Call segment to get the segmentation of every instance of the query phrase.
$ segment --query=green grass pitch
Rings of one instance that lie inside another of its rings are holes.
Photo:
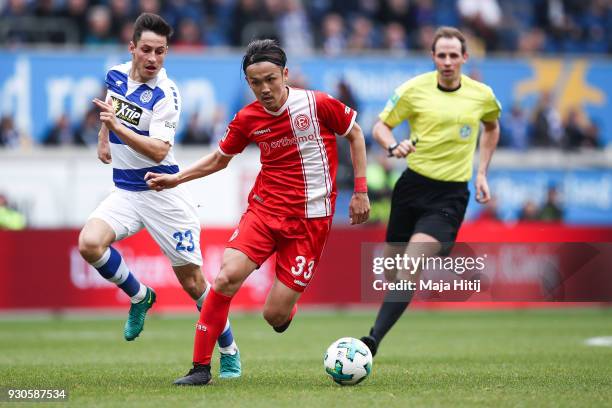
[[[192,352],[193,326],[196,317],[150,316],[140,337],[134,342],[125,342],[122,337],[123,320],[116,318],[77,317],[49,319],[0,319],[0,388],[66,388],[70,394],[67,402],[23,404],[17,406],[120,406],[293,407],[405,407],[409,406],[528,407],[591,407],[612,406],[612,347],[594,347],[585,345],[586,338],[612,335],[612,309],[588,309],[495,311],[408,311],[388,336],[374,361],[372,375],[359,386],[341,388],[326,377],[322,364],[324,350],[337,338],[345,336],[360,337],[370,327],[375,312],[299,313],[289,330],[281,335],[274,333],[260,315],[237,315],[231,318],[243,359],[243,377],[235,380],[218,380],[218,355],[213,360],[214,384],[198,388],[178,388],[171,385],[173,380],[188,371]]]

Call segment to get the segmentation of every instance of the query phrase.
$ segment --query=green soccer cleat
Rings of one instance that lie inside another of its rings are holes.
[[[220,353],[220,378],[236,378],[241,376],[241,367],[240,354],[237,349],[235,354],[228,354]]]
[[[144,327],[145,318],[148,310],[152,307],[156,300],[156,293],[151,288],[147,287],[147,292],[144,299],[140,302],[136,303],[132,303],[129,312],[128,319],[126,322],[124,329],[124,338],[128,341],[134,340],[142,331]]]

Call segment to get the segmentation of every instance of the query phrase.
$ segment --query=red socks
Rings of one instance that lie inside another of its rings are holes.
[[[194,346],[193,363],[203,365],[209,365],[216,341],[225,327],[228,316],[232,298],[216,292],[212,287],[204,302],[200,313],[200,317],[196,327]]]

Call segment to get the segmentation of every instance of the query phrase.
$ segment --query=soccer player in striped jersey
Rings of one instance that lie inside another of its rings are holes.
[[[408,167],[397,182],[394,188],[384,250],[384,255],[391,258],[404,254],[413,258],[449,254],[464,217],[469,198],[468,183],[472,176],[473,159],[481,122],[483,127],[480,143],[479,166],[475,181],[476,199],[479,203],[487,203],[491,198],[486,176],[489,164],[499,139],[499,119],[501,107],[491,88],[462,74],[462,67],[468,57],[465,36],[453,27],[442,27],[436,31],[431,48],[431,54],[436,70],[414,77],[398,87],[382,112],[373,130],[374,139],[394,158],[407,158]],[[412,291],[388,291],[369,335],[360,338],[375,355],[382,339],[404,312],[412,297]],[[393,270],[385,274],[388,280],[417,280],[421,271]],[[411,129],[411,139],[397,142],[391,130],[407,119]]]
[[[180,95],[174,82],[169,79],[163,66],[172,29],[159,15],[143,13],[135,21],[133,38],[129,45],[132,61],[111,68],[106,75],[107,96],[105,101],[95,99],[94,103],[100,110],[101,129],[99,133],[98,157],[104,163],[113,165],[113,178],[116,189],[94,210],[79,236],[79,250],[84,259],[97,269],[104,278],[114,283],[130,297],[131,305],[124,331],[125,340],[132,341],[143,331],[146,314],[156,301],[156,294],[152,289],[139,282],[113,243],[134,234],[143,228],[147,230],[170,261],[174,271],[183,288],[196,302],[199,310],[210,289],[201,272],[202,258],[200,248],[200,224],[195,207],[187,190],[181,188],[158,193],[149,189],[143,176],[150,171],[175,175],[179,169],[172,150],[176,128],[181,108]],[[221,377],[237,377],[241,373],[239,353],[227,320],[218,339],[221,355]]]
[[[242,66],[248,83],[257,100],[239,111],[229,125],[217,151],[206,156],[185,170],[173,175],[149,173],[146,177],[151,188],[161,191],[187,181],[206,176],[226,167],[234,155],[239,154],[251,142],[260,147],[261,170],[249,197],[249,205],[227,245],[221,269],[205,302],[196,328],[193,367],[186,376],[174,381],[179,385],[204,385],[210,382],[210,360],[215,341],[228,315],[232,298],[246,278],[268,258],[276,252],[276,276],[265,303],[263,313],[265,319],[278,333],[286,330],[295,314],[299,297],[312,280],[330,229],[335,207],[337,156],[336,138],[346,138],[350,146],[355,177],[355,191],[348,207],[352,224],[359,224],[368,220],[369,210],[366,182],[366,151],[363,133],[355,120],[357,112],[327,94],[289,87],[285,53],[274,40],[257,40],[248,45]]]

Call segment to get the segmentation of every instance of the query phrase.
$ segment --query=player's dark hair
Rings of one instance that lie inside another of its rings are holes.
[[[253,64],[266,61],[274,64],[282,68],[285,68],[287,60],[286,54],[277,41],[270,39],[262,39],[260,40],[255,40],[249,43],[245,54],[242,61],[242,69],[246,76],[246,68]]]
[[[134,30],[132,40],[135,45],[140,39],[144,31],[150,31],[158,35],[165,36],[168,42],[173,33],[173,29],[161,16],[150,13],[141,13],[134,23]]]
[[[432,43],[431,47],[431,51],[435,54],[435,49],[437,42],[440,38],[450,38],[448,39],[456,38],[460,41],[461,45],[461,51],[464,55],[467,51],[467,46],[466,39],[462,32],[456,28],[448,26],[442,26],[436,30]]]

